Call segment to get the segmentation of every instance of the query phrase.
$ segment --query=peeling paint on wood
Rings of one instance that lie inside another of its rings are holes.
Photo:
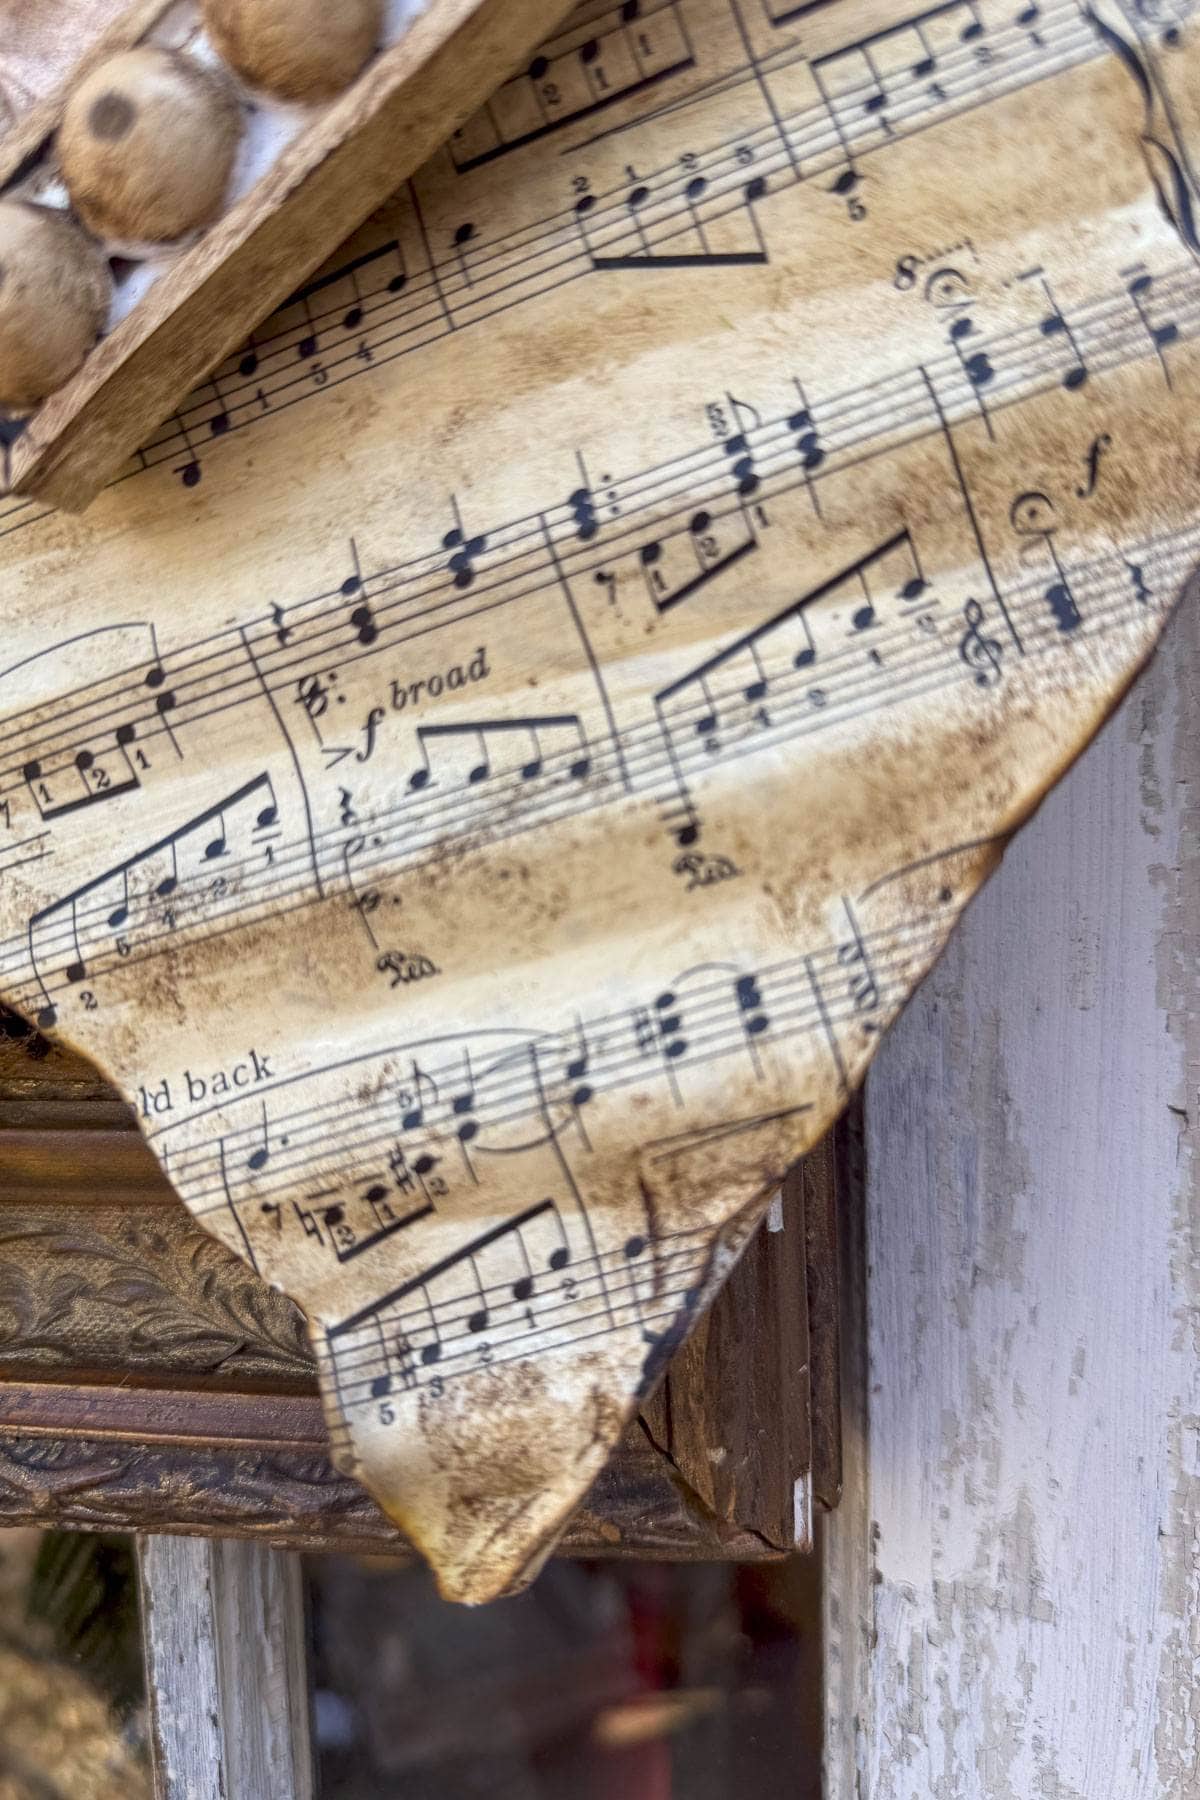
[[[878,1059],[866,1097],[865,1360],[848,1400],[845,1502],[828,1527],[828,1800],[1181,1800],[1196,1794],[1200,1756],[1200,1225],[1195,1172],[1200,1054],[1200,626],[1193,592],[1170,628],[1156,662],[1093,747],[1017,841]]]
[[[310,1742],[305,1615],[299,1558],[258,1544],[152,1535],[138,1540],[139,1571],[156,1800],[314,1800],[314,1777]]]

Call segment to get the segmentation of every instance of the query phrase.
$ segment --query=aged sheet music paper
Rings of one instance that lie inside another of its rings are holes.
[[[410,1531],[454,1597],[485,1600],[536,1567],[643,1391],[722,1277],[791,1161],[823,1132],[1003,844],[1133,679],[1195,562],[1199,295],[1193,164],[1200,63],[1190,5],[950,0],[921,10],[852,0],[635,0],[579,7],[552,45],[182,411],[81,521],[11,501],[2,518],[0,985],[11,1004],[89,1051],[123,1085],[171,1179],[197,1218],[308,1309],[336,1455]]]

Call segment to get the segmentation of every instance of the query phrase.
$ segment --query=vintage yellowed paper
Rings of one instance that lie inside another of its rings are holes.
[[[1009,834],[1088,739],[1147,657],[1200,549],[1196,138],[1200,59],[1190,5],[952,0],[922,9],[847,0],[634,0],[578,8],[551,45],[163,430],[81,521],[10,501],[0,521],[0,987],[10,1004],[95,1056],[124,1088],[169,1176],[197,1219],[307,1308],[336,1455],[411,1533],[454,1598],[486,1600],[537,1566],[643,1392],[730,1265],[791,1161],[824,1132]]]

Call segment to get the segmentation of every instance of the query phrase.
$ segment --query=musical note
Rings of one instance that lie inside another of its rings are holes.
[[[1154,278],[1140,263],[1120,272],[1127,278],[1127,292],[1145,332],[1159,361],[1167,387],[1173,387],[1171,371],[1165,351],[1179,340],[1178,321],[1173,317],[1156,324],[1151,319],[1150,308],[1156,300]]]
[[[452,552],[447,563],[447,568],[453,575],[455,587],[463,589],[471,585],[475,577],[474,560],[484,553],[487,546],[487,539],[485,535],[466,537],[458,512],[457,504],[452,501],[456,524],[442,537],[442,548]]]
[[[454,1118],[461,1121],[456,1127],[456,1135],[461,1145],[469,1143],[478,1133],[478,1123],[474,1115],[476,1102],[475,1087],[472,1072],[469,1048],[465,1047],[462,1052],[464,1071],[462,1084],[458,1092],[453,1095],[451,1101],[451,1112]]]
[[[649,1009],[642,1007],[635,1007],[631,1015],[631,1026],[635,1045],[639,1055],[644,1057],[653,1053],[656,1045],[656,1031],[654,1021]]]
[[[1065,569],[1059,557],[1054,540],[1057,529],[1056,507],[1050,496],[1041,490],[1026,490],[1016,496],[1010,506],[1010,521],[1017,535],[1033,544],[1037,543],[1052,567],[1054,578],[1044,589],[1044,597],[1057,629],[1066,635],[1074,632],[1083,620]]]
[[[642,1342],[653,1346],[659,1343],[662,1334],[651,1329],[647,1326],[643,1297],[639,1289],[638,1273],[632,1266],[643,1258],[648,1247],[648,1240],[642,1233],[635,1233],[625,1239],[620,1251],[621,1259],[632,1269],[627,1286],[641,1331]],[[647,1273],[651,1299],[658,1298],[654,1293],[654,1271],[652,1267]]]
[[[597,533],[598,527],[593,495],[590,487],[584,486],[575,490],[568,498],[568,504],[571,508],[575,526],[575,533],[578,540],[585,543],[590,541]]]
[[[437,1103],[439,1092],[438,1084],[414,1059],[412,1063],[412,1085],[398,1089],[396,1098],[401,1110],[401,1129],[406,1132],[417,1130],[423,1125],[427,1105],[431,1106]]]
[[[364,583],[358,561],[357,548],[351,539],[351,550],[355,571],[341,582],[340,591],[343,596],[357,602],[348,615],[348,620],[358,642],[364,646],[370,646],[377,640],[379,633],[377,624],[369,603],[365,596]]]
[[[182,485],[187,488],[192,488],[198,485],[202,477],[202,469],[200,459],[185,421],[178,412],[170,415],[174,435],[182,440],[187,453],[187,460],[175,466],[173,470],[180,478]]]
[[[271,1154],[267,1110],[265,1100],[261,1102],[261,1141],[246,1159],[246,1168],[256,1173],[262,1170],[268,1164]],[[282,1139],[283,1145],[288,1140]]]
[[[706,268],[765,266],[770,260],[755,207],[768,192],[766,177],[757,175],[741,185],[739,210],[732,214],[725,208],[723,192],[713,196],[719,204],[706,214],[705,202],[709,197],[710,184],[706,176],[696,175],[686,180],[683,189],[684,205],[700,250],[696,251],[660,251],[634,257],[594,260],[598,266]]]
[[[625,195],[626,234],[635,247],[629,251],[596,250],[588,233],[587,221],[594,209],[594,197],[587,193],[575,203],[575,218],[592,271],[691,269],[766,265],[769,257],[755,208],[767,193],[767,177],[757,174],[741,185],[737,210],[731,213],[723,186],[710,194],[710,183],[705,175],[691,175],[684,178],[680,192],[683,209],[690,226],[689,236],[700,246],[696,249],[676,247],[679,228],[672,219],[657,241],[646,222],[651,207],[661,205],[666,196],[658,196],[645,182],[636,182]]]
[[[277,603],[273,603],[271,610],[271,617],[274,628],[276,640],[280,648],[286,648],[290,642],[293,634],[292,629],[283,622],[285,617],[283,607]]]
[[[407,786],[418,793],[435,781],[430,745],[474,747],[474,756],[464,770],[459,762],[461,777],[469,787],[485,782],[496,772],[494,760],[498,745],[489,740],[507,741],[526,749],[519,761],[497,771],[503,774],[517,773],[523,782],[539,779],[550,762],[552,774],[564,773],[573,781],[585,779],[593,764],[588,740],[578,714],[550,714],[417,727],[416,736],[423,764],[409,774]]]
[[[1021,281],[1039,281],[1048,309],[1040,321],[1038,329],[1044,338],[1064,344],[1067,351],[1067,365],[1060,378],[1062,386],[1070,392],[1082,387],[1088,379],[1088,369],[1073,330],[1055,300],[1051,285],[1040,267],[1023,272]]]
[[[682,1034],[682,1016],[675,992],[668,990],[659,995],[654,1003],[661,1054],[670,1064],[686,1056],[688,1047],[686,1038]]]
[[[766,653],[770,651],[781,673],[783,665],[800,671],[815,665],[818,653],[807,615],[819,604],[833,614],[837,602],[846,606],[852,636],[868,632],[876,620],[876,604],[867,578],[873,574],[904,607],[920,602],[927,611],[933,604],[912,536],[905,527],[882,543],[661,689],[652,697],[664,741],[674,793],[664,812],[677,843],[684,849],[698,842],[701,822],[687,781],[687,742],[700,740],[708,757],[722,751],[722,736],[735,722],[739,732],[771,724],[762,712],[731,714],[733,697],[758,708],[774,675]],[[745,670],[735,689],[718,696],[711,685],[718,673],[734,672],[740,662]],[[812,705],[823,705],[825,694],[814,688],[809,694]],[[853,589],[865,596],[866,606],[851,602]]]
[[[310,290],[302,289],[294,298],[293,303],[299,306],[303,313],[307,329],[296,343],[296,353],[298,358],[305,361],[310,360],[316,356],[319,350],[319,333],[315,324],[310,301]]]
[[[579,45],[567,26],[522,72],[503,85],[486,105],[453,135],[449,148],[455,168],[462,174],[610,107],[618,100],[628,100],[695,65],[676,0],[655,6],[644,21],[639,0],[624,0],[617,13],[605,15],[605,28]]]
[[[178,757],[182,758],[182,752],[173,732],[170,716],[178,704],[174,691],[165,687],[166,673],[162,664],[156,660],[148,669],[143,677],[145,686],[154,692],[154,710],[161,725],[173,746]],[[126,728],[118,727],[118,738]]]
[[[822,435],[800,381],[796,379],[795,384],[801,405],[787,417],[787,427],[795,436],[795,448],[800,461],[810,502],[817,518],[822,517],[817,484],[813,478],[826,462],[827,453],[822,441]]]
[[[102,747],[78,749],[67,768],[52,769],[48,762],[36,757],[24,763],[21,772],[41,819],[50,822],[85,808],[115,799],[140,787],[140,776],[127,750],[135,738],[135,728],[127,723],[117,727],[112,736],[112,754]]]
[[[199,843],[201,866],[208,865],[225,853],[227,839],[226,814],[237,814],[239,830],[247,830],[247,819],[254,820],[248,835],[277,821],[277,807],[271,778],[264,772],[187,820],[182,825],[30,915],[27,934],[31,964],[40,987],[47,1024],[53,1024],[53,1009],[43,969],[61,965],[65,980],[78,983],[91,960],[108,964],[119,951],[105,941],[100,958],[85,957],[80,940],[80,905],[96,896],[85,916],[92,936],[129,924],[129,877],[138,872],[145,873],[148,895],[157,900],[171,900],[179,887],[178,847]],[[65,963],[57,934],[58,922],[67,918],[74,957]],[[104,892],[119,883],[121,896],[115,907]],[[171,911],[165,920],[170,928],[177,922]],[[214,837],[209,830],[215,822],[219,830]],[[155,919],[147,912],[146,923],[152,926]]]
[[[837,957],[839,966],[848,972],[850,993],[855,1014],[873,1014],[880,1006],[880,989],[868,951],[849,898],[843,895],[841,904],[850,927],[851,938],[838,944]],[[865,1032],[872,1033],[876,1028],[873,1020],[868,1019],[863,1025]]]
[[[769,1030],[770,1021],[764,1009],[756,975],[747,974],[737,978],[735,988],[738,1005],[742,1015],[743,1030],[752,1037]]]
[[[565,1079],[572,1085],[571,1102],[575,1108],[582,1107],[593,1099],[593,1090],[584,1079],[588,1072],[590,1061],[590,1052],[582,1019],[576,1018],[577,1051],[565,1065]]]
[[[1046,587],[1044,596],[1059,631],[1065,634],[1073,633],[1082,622],[1082,616],[1069,583],[1064,576]]]
[[[948,338],[954,349],[970,386],[973,397],[990,436],[994,436],[989,410],[985,402],[984,391],[994,380],[994,369],[987,351],[969,348],[969,340],[975,335],[976,327],[970,313],[962,312],[948,326]]]
[[[217,410],[210,415],[208,421],[210,433],[214,437],[219,437],[228,432],[230,425],[229,413],[215,373],[208,377],[207,385],[211,388],[217,403]]]
[[[125,924],[129,916],[129,891],[128,870],[122,870],[120,874],[121,890],[121,898],[117,905],[108,912],[106,922],[111,929],[118,929]]]
[[[735,994],[742,1028],[753,1056],[756,1039],[769,1032],[771,1021],[763,1002],[756,973],[749,973],[737,977],[735,984]]]
[[[433,1337],[420,1353],[422,1363],[436,1363],[442,1356],[442,1340],[432,1302],[432,1286],[444,1276],[463,1265],[470,1264],[471,1279],[470,1294],[479,1303],[465,1319],[466,1330],[474,1336],[486,1329],[491,1307],[480,1279],[477,1259],[490,1248],[522,1234],[525,1227],[544,1216],[558,1213],[554,1200],[547,1197],[452,1249],[423,1271],[378,1296],[328,1329],[329,1340],[336,1342],[414,1294],[420,1294]],[[560,1269],[567,1265],[565,1238],[561,1250],[550,1257],[550,1267]],[[415,1336],[411,1320],[405,1319],[406,1335]]]

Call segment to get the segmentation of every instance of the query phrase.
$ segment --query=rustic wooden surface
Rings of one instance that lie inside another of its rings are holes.
[[[428,9],[285,149],[262,178],[166,272],[90,354],[79,373],[35,412],[26,430],[10,449],[0,490],[27,492],[68,511],[81,511],[196,383],[255,328],[338,244],[453,132],[558,21],[566,0],[433,0]],[[0,169],[9,172],[29,153],[31,129],[43,131],[58,121],[56,95],[20,120],[7,149],[0,143]],[[129,32],[104,33],[107,49],[122,35],[135,42],[146,28],[146,0],[128,7]],[[6,77],[0,60],[0,94]]]
[[[302,1547],[406,1555],[407,1544],[360,1487],[333,1471],[301,1313],[193,1222],[170,1189],[124,1106],[87,1063],[42,1039],[9,1014],[0,1037],[0,1521],[184,1532],[218,1531]],[[698,1353],[686,1347],[568,1530],[563,1549],[573,1554],[756,1559],[793,1546],[799,1493],[802,1544],[807,1542],[810,1496],[831,1504],[837,1485],[837,1336],[828,1301],[837,1283],[828,1241],[834,1186],[831,1160],[821,1148],[790,1181],[778,1231],[763,1231],[715,1306]],[[826,1413],[809,1419],[809,1380]],[[810,1331],[806,1313],[810,1295],[819,1323]]]
[[[305,1604],[300,1563],[296,1556],[254,1544],[147,1536],[138,1540],[138,1566],[148,1699],[150,1703],[156,1800],[313,1800],[314,1776],[310,1731]]]
[[[828,1800],[1179,1800],[1195,1795],[1200,1728],[1200,1255],[1195,1173],[1200,999],[1200,625],[1191,593],[1147,676],[1009,853],[881,1054],[868,1084],[865,1243],[850,1235],[845,1256],[858,1275],[862,1361],[847,1347],[847,1498],[828,1526]]]
[[[810,1325],[814,1283],[820,1288],[817,1305],[836,1290],[836,1267],[827,1241],[818,1235],[831,1213],[836,1191],[831,1139],[794,1169],[760,1232],[751,1243],[716,1304],[677,1353],[662,1387],[641,1413],[651,1436],[715,1516],[753,1528],[778,1550],[811,1549],[813,1494],[827,1505],[836,1503],[839,1445],[836,1377],[829,1383],[830,1352],[836,1353],[836,1314],[829,1308],[827,1329],[816,1334],[816,1355]],[[813,1397],[821,1395],[820,1418]]]

